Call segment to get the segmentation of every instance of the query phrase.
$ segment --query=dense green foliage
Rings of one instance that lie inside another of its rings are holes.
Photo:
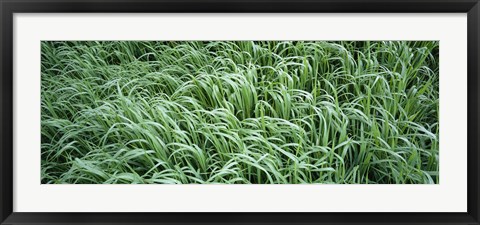
[[[438,183],[439,131],[439,103],[438,42],[431,41],[419,42],[363,42],[287,41],[151,42],[129,41],[107,42],[42,42],[41,135],[42,183],[273,183],[277,184],[306,183],[397,183]]]

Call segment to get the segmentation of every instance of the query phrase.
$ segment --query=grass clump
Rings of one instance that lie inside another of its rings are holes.
[[[428,184],[439,182],[439,85],[438,42],[434,41],[213,41],[43,41],[41,45],[42,63],[41,86],[41,183],[95,183],[116,184],[121,183],[160,184],[211,183],[242,184],[300,184],[309,183],[360,184]]]

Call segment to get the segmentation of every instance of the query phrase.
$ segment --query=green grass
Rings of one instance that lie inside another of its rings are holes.
[[[45,41],[41,43],[42,65],[41,86],[41,183],[140,183],[183,184],[187,183],[276,184],[322,183],[347,184],[430,184],[439,182],[439,55],[439,43],[435,41],[359,41],[337,42],[315,41],[214,41],[210,42],[192,41],[151,42],[133,41],[99,42]]]

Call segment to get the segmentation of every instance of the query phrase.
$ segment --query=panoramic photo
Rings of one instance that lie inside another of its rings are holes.
[[[41,41],[41,184],[439,184],[439,41]]]

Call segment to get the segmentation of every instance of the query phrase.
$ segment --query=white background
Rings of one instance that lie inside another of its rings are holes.
[[[466,168],[467,148],[467,14],[14,14],[14,212],[79,211],[85,212],[106,211],[134,212],[179,211],[265,211],[353,212],[391,211],[404,212],[445,212],[449,211],[467,212],[467,172]],[[434,185],[323,185],[319,184],[301,185],[40,185],[40,40],[440,40],[440,184]]]

